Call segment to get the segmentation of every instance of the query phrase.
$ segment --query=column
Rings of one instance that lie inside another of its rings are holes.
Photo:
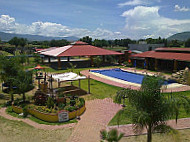
[[[51,57],[48,57],[48,62],[50,65],[51,61]]]
[[[149,61],[148,63],[148,58],[145,58],[146,64],[146,69],[148,69],[149,65],[148,67]]]
[[[119,59],[118,62],[120,66],[121,64],[121,55],[119,55]]]
[[[58,57],[58,69],[61,69],[61,59],[62,58]]]
[[[91,66],[93,66],[94,65],[93,60],[93,56],[90,56],[91,62]]]
[[[174,63],[173,72],[177,72],[178,65],[178,61],[176,60],[174,60]]]
[[[70,61],[70,57],[67,57],[67,61],[69,62]]]
[[[155,59],[155,68],[154,66],[156,72],[158,69],[158,59]]]
[[[105,55],[101,56],[103,57],[103,63],[105,63]]]

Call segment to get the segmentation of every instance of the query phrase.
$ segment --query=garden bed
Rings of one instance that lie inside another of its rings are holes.
[[[28,113],[39,119],[44,120],[42,121],[53,122],[59,122],[59,112],[65,111],[63,112],[68,112],[69,120],[76,118],[78,116],[79,116],[84,113],[85,109],[86,109],[84,104],[81,108],[78,108],[78,109],[71,112],[64,110],[62,110],[57,113],[47,113],[41,112],[35,109],[33,109],[27,108]],[[12,105],[12,108],[14,112],[19,113],[17,114],[23,113],[23,109],[21,107]]]

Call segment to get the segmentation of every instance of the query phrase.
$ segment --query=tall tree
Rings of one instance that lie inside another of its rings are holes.
[[[180,108],[183,107],[186,111],[188,113],[190,109],[190,101],[187,97],[181,96],[180,95],[176,96],[172,95],[167,97],[162,94],[161,95],[160,89],[164,81],[160,78],[152,77],[148,76],[144,78],[141,89],[139,90],[140,91],[136,90],[127,89],[125,93],[129,103],[128,107],[126,107],[126,109],[129,113],[129,117],[131,117],[131,118],[135,132],[137,133],[141,132],[145,127],[147,131],[147,142],[151,142],[152,140],[152,133],[155,132],[167,133],[168,132],[176,132],[174,129],[167,125],[166,121],[175,117],[177,122],[178,117]],[[121,93],[122,95],[117,96],[116,99],[120,103],[123,97],[123,93]]]
[[[17,88],[18,93],[23,95],[23,101],[24,103],[26,99],[25,94],[31,87],[32,81],[32,73],[31,71],[25,72],[27,71],[20,71],[17,75],[14,81],[14,86],[18,87]]]
[[[87,43],[90,44],[92,44],[92,38],[88,36],[86,36],[82,38],[79,40]]]
[[[15,45],[17,48],[19,44],[20,46],[20,39],[16,37],[12,38],[9,42],[11,45]]]
[[[17,75],[21,68],[21,66],[19,66],[19,62],[17,58],[13,58],[9,59],[5,56],[1,55],[0,58],[0,79],[5,83],[6,83],[9,88],[9,92],[11,96],[11,101],[15,100],[14,99],[13,94],[13,87],[15,87],[14,84],[15,79]]]

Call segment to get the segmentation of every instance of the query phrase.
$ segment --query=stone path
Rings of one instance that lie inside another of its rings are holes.
[[[105,129],[106,129],[107,126],[109,122],[112,118],[121,108],[121,106],[117,104],[113,103],[112,99],[109,99],[107,98],[102,100],[98,99],[89,101],[86,102],[86,112],[81,116],[81,120],[77,123],[76,127],[75,127],[71,136],[67,141],[68,142],[99,142],[100,140],[100,130]]]
[[[120,132],[124,133],[125,136],[132,136],[137,135],[146,134],[146,130],[143,130],[142,133],[136,134],[133,132],[132,124],[127,124],[129,125],[120,125],[119,127],[117,126],[108,126],[107,129],[108,130],[114,129],[115,128]],[[174,128],[175,129],[179,129],[177,130],[184,129],[189,129],[190,127],[190,118],[181,118],[183,119],[178,119],[177,123],[177,125],[175,120],[171,120],[167,121],[167,124]]]
[[[73,128],[76,124],[77,123],[73,123],[62,125],[51,125],[39,124],[31,120],[26,118],[26,119],[17,118],[10,115],[6,113],[6,108],[1,108],[0,111],[0,116],[2,116],[6,118],[6,119],[20,121],[27,123],[27,124],[39,129],[53,130],[57,129],[66,128]]]

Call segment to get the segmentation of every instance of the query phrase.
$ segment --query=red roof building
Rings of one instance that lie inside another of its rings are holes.
[[[160,70],[158,69],[165,70],[171,70],[176,71],[180,69],[184,69],[185,67],[190,65],[190,48],[158,48],[154,51],[149,51],[138,54],[133,55],[130,57],[134,60],[136,60],[135,62],[139,60],[139,62],[143,62],[146,64],[146,68],[154,69],[155,70]],[[142,64],[144,63],[140,63],[138,64]]]
[[[92,62],[92,56],[96,56],[111,55],[122,55],[123,53],[113,51],[97,47],[90,45],[87,43],[81,41],[77,41],[77,42],[72,43],[69,45],[62,47],[56,48],[52,48],[46,51],[41,50],[40,54],[45,56],[48,57],[57,57],[58,59],[58,64],[60,67],[60,57],[65,57],[82,56],[90,56]]]
[[[87,43],[80,41],[76,41],[78,42],[75,42],[70,45],[58,48],[53,48],[52,50],[44,51],[46,52],[41,52],[40,54],[48,56],[59,57],[65,57],[82,56],[90,56],[107,55],[121,55],[124,53],[121,53],[105,49],[97,47],[90,45]]]

